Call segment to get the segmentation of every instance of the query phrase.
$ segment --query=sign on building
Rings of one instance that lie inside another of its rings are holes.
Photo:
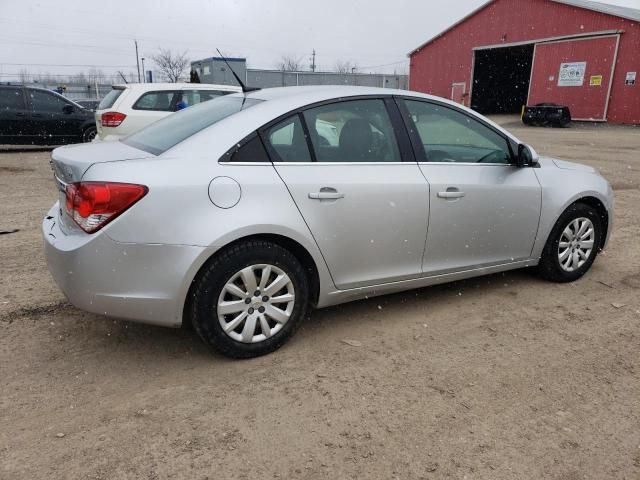
[[[584,80],[587,62],[572,62],[568,63],[561,63],[558,81],[558,86],[581,86],[584,84]]]
[[[637,72],[627,72],[626,76],[625,85],[633,86],[636,82],[636,76]]]
[[[602,75],[595,75],[590,77],[590,86],[600,86],[602,85],[603,77]]]

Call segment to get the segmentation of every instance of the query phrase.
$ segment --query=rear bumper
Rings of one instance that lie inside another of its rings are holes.
[[[59,210],[57,202],[48,213],[42,223],[45,257],[50,271],[56,283],[74,306],[86,311],[107,316],[163,326],[176,327],[182,324],[182,313],[187,287],[185,280],[203,252],[203,247],[175,245],[124,244],[113,241],[103,230],[91,235],[80,232],[65,233],[60,228],[58,218]]]

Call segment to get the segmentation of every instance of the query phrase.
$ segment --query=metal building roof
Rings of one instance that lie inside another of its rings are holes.
[[[640,9],[619,6],[588,0],[549,0],[554,2],[611,15],[626,19],[640,22]],[[449,27],[428,40],[407,54],[409,56],[431,43],[488,6],[496,0],[489,0]]]

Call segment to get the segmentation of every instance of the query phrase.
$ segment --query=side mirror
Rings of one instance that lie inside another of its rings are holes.
[[[538,163],[538,156],[534,149],[529,146],[525,144],[518,144],[518,152],[516,160],[516,165],[519,167],[531,167]]]
[[[63,113],[68,114],[70,114],[74,112],[74,108],[72,105],[68,104],[65,104],[62,109]]]

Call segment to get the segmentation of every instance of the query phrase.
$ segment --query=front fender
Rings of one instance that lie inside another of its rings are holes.
[[[609,237],[613,221],[613,192],[607,180],[598,174],[587,171],[569,170],[551,167],[545,167],[534,170],[542,187],[542,207],[538,231],[531,256],[535,258],[540,258],[550,233],[561,214],[571,205],[581,199],[590,197],[599,200],[608,212],[608,229],[606,233],[605,244]]]

